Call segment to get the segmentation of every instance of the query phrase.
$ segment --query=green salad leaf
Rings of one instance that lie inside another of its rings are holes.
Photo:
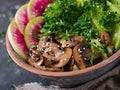
[[[52,35],[52,34],[56,35],[56,38],[62,38],[66,39],[70,36],[75,35],[82,35],[88,38],[94,37],[94,38],[98,37],[101,31],[104,31],[111,32],[116,24],[117,24],[119,19],[117,11],[118,11],[117,9],[113,10],[115,7],[116,9],[115,5],[110,5],[113,4],[107,1],[109,0],[56,0],[56,2],[55,3],[51,3],[46,9],[44,14],[44,18],[45,24],[42,30],[41,31],[41,36]]]

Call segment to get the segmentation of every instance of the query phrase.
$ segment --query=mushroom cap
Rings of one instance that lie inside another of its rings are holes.
[[[73,49],[73,54],[75,61],[77,65],[80,69],[86,68],[87,66],[84,62],[84,61],[81,55],[78,51],[79,47],[84,43],[80,43],[76,45]]]
[[[59,55],[56,59],[58,58],[59,60],[59,62],[51,66],[54,67],[63,67],[67,64],[70,59],[72,55],[72,49],[70,48],[65,48],[64,54],[63,52],[60,56]]]

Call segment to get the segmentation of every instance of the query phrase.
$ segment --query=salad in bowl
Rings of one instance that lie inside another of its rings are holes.
[[[80,70],[94,65],[99,63],[113,55],[113,54],[119,50],[120,46],[120,27],[119,29],[120,23],[120,2],[117,0],[30,0],[28,3],[20,7],[18,11],[16,12],[14,20],[12,20],[8,28],[8,33],[7,31],[9,41],[16,53],[29,64],[32,66],[41,70],[50,71],[60,71],[58,72]]]

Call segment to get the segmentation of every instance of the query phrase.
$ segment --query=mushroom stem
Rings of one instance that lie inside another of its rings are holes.
[[[52,67],[49,68],[44,66],[38,66],[36,65],[35,67],[41,70],[48,71],[62,71],[62,69],[60,68],[54,67],[50,68]]]

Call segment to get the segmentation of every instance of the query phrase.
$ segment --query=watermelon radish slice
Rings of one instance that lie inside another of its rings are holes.
[[[50,2],[50,0],[30,0],[30,2],[28,4],[28,9],[27,7],[29,20],[32,18],[39,16],[42,16],[44,12],[45,9]]]
[[[41,16],[34,18],[30,20],[30,21],[27,25],[25,29],[24,37],[27,47],[30,48],[30,47],[35,45],[38,44],[39,39],[38,38],[40,37],[38,37],[40,33],[40,29],[41,29],[44,23],[43,18],[44,17]]]
[[[27,56],[28,52],[28,49],[26,45],[24,40],[24,36],[20,33],[19,29],[18,29],[15,21],[12,21],[8,28],[8,38],[10,42],[10,43],[12,46],[15,52],[21,57],[26,60],[28,58],[28,54]]]
[[[21,33],[24,34],[24,31],[26,26],[28,22],[27,8],[27,4],[24,5],[18,9],[18,10],[15,15],[15,20],[18,27]]]

